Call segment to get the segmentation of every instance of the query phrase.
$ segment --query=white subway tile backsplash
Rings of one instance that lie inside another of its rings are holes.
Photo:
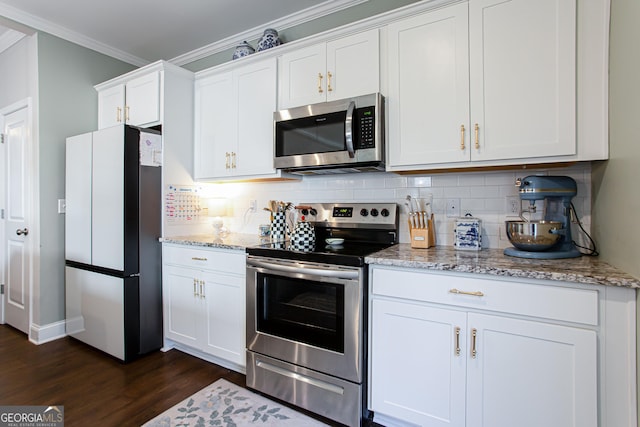
[[[234,199],[234,217],[225,220],[225,225],[235,232],[257,233],[258,225],[268,222],[269,214],[261,209],[272,199],[290,201],[295,204],[303,202],[347,202],[351,201],[366,202],[397,202],[400,208],[400,242],[409,243],[405,202],[407,194],[417,198],[433,197],[432,208],[436,218],[437,245],[453,245],[453,233],[454,219],[446,217],[444,213],[445,201],[450,198],[460,198],[461,215],[469,212],[483,221],[483,248],[502,248],[510,246],[504,234],[504,220],[516,218],[506,216],[506,196],[517,196],[515,178],[538,174],[571,176],[578,183],[578,195],[573,201],[577,213],[584,227],[589,231],[591,220],[591,168],[589,164],[579,164],[562,168],[508,171],[441,173],[430,175],[406,176],[390,173],[357,173],[346,175],[312,176],[299,181],[220,184],[210,184],[210,191]],[[258,212],[248,213],[250,200],[257,200]]]

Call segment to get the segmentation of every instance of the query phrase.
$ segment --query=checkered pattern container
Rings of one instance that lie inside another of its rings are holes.
[[[285,240],[288,235],[288,228],[286,220],[285,212],[278,212],[273,215],[273,219],[271,223],[270,233],[272,240],[279,241]]]

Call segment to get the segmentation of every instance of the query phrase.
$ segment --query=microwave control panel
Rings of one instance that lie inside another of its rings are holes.
[[[372,106],[365,107],[356,109],[356,113],[357,133],[358,137],[356,143],[356,149],[360,149],[375,148],[375,107]]]

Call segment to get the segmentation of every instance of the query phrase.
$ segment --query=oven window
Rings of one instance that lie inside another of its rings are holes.
[[[261,332],[326,349],[344,353],[344,289],[343,285],[288,278],[279,276],[264,274],[258,274],[256,306],[257,312],[257,329]]]
[[[346,111],[331,113],[324,115],[281,121],[276,123],[276,156],[281,157],[295,155],[314,154],[341,151],[346,150],[345,133],[345,127]]]

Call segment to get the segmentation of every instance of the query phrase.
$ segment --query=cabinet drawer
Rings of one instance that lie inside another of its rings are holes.
[[[244,252],[232,252],[227,250],[211,249],[198,249],[190,247],[163,245],[163,263],[176,265],[193,268],[220,271],[238,275],[244,275],[246,267],[246,257]]]
[[[594,325],[598,325],[598,294],[596,290],[571,288],[559,286],[540,285],[492,279],[480,279],[450,275],[380,268],[373,267],[372,278],[372,294],[378,295],[471,308],[483,309],[500,312]]]

